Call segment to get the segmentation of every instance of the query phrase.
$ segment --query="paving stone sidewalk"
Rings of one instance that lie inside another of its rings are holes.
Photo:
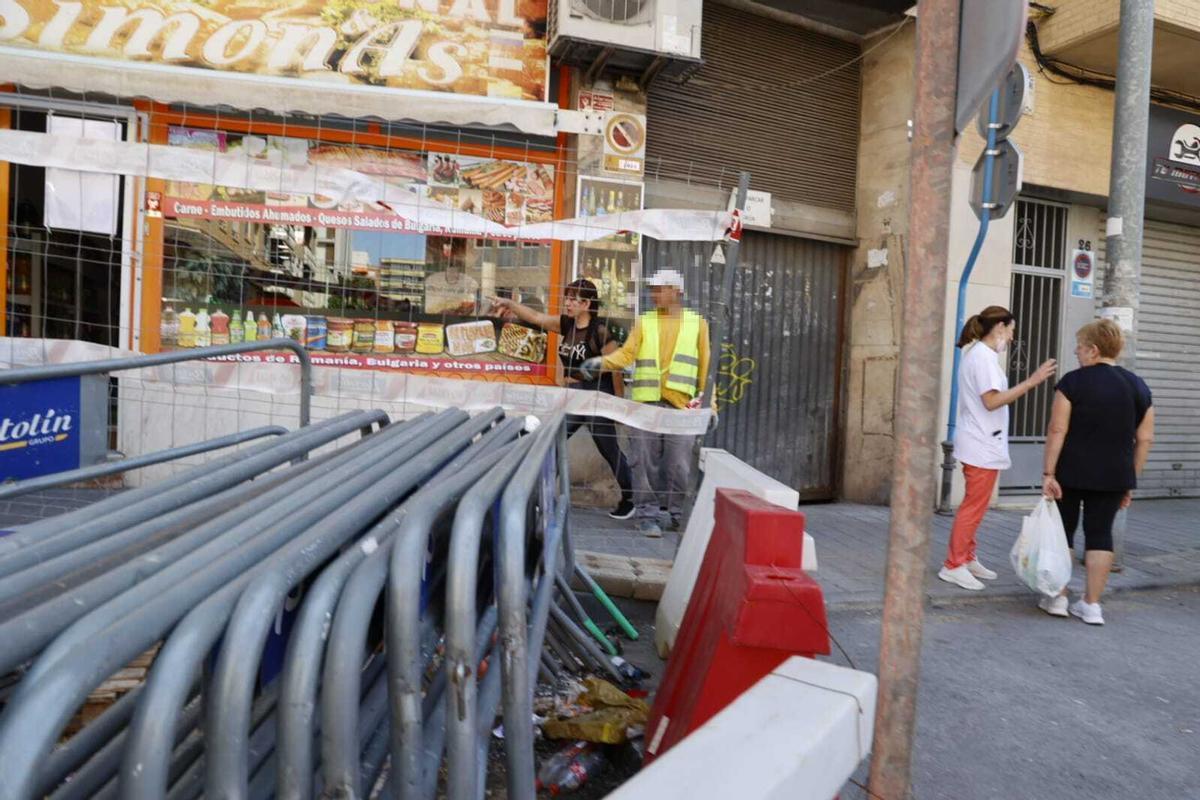
[[[834,503],[802,506],[808,532],[815,538],[819,567],[817,578],[823,587],[829,608],[877,607],[882,604],[889,512],[887,507]],[[1110,590],[1139,589],[1200,584],[1200,499],[1139,500],[1130,511],[1124,571],[1110,578]],[[1032,601],[1035,596],[1017,580],[1009,564],[1008,553],[1019,532],[1024,511],[994,509],[988,512],[979,533],[979,558],[1001,575],[982,592],[969,592],[939,580],[936,574],[945,555],[952,517],[934,516],[927,587],[928,596],[932,604],[985,601],[999,597],[1026,596]],[[630,523],[612,520],[598,510],[576,509],[572,514],[574,539],[577,549],[637,558],[672,559],[679,542],[679,534],[669,532],[661,539],[648,539],[639,535]],[[1076,566],[1072,590],[1082,590],[1083,568]],[[1079,534],[1076,545],[1081,555],[1083,536]]]

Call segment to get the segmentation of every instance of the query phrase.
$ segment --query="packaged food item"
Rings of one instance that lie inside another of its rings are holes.
[[[180,315],[176,312],[172,306],[168,304],[164,309],[160,325],[160,338],[162,346],[167,347],[173,347],[178,346],[178,342],[180,329]]]
[[[234,309],[231,320],[229,324],[229,334],[231,343],[242,343],[244,340],[244,329],[241,317],[241,313],[239,309]]]
[[[281,321],[284,335],[298,342],[303,343],[306,338],[307,319],[305,316],[296,314],[287,314],[282,316]]]
[[[279,312],[275,312],[272,317],[270,323],[271,327],[270,332],[272,338],[284,338],[286,335]]]
[[[257,325],[257,340],[267,340],[272,338],[272,328],[271,323],[266,314],[264,312],[260,313]]]
[[[211,343],[214,345],[228,345],[230,342],[230,317],[222,310],[218,309],[213,314],[210,321],[211,329]]]
[[[327,321],[327,330],[326,349],[332,352],[348,352],[353,344],[353,333],[354,321],[348,318],[336,317],[329,317]]]
[[[395,334],[393,324],[391,320],[377,320],[375,324],[373,352],[378,353],[392,353],[395,349]]]
[[[497,349],[494,326],[492,322],[484,320],[453,324],[446,327],[447,352],[451,355],[456,356],[493,352]]]
[[[443,331],[445,326],[435,323],[419,323],[418,328],[418,336],[416,346],[416,352],[424,354],[441,354],[444,350]]]
[[[413,352],[416,348],[418,332],[418,324],[414,322],[404,321],[398,321],[394,323],[395,349],[399,352]]]
[[[517,324],[509,323],[502,327],[498,349],[501,353],[520,360],[535,363],[543,362],[546,356],[547,338],[546,334]]]
[[[245,342],[256,341],[257,337],[257,325],[254,314],[251,309],[246,309],[243,318],[243,337]]]
[[[200,347],[206,347],[211,346],[211,337],[210,316],[206,308],[202,308],[196,315],[195,336],[195,346]]]
[[[374,346],[376,328],[374,320],[363,318],[358,318],[353,321],[353,337],[351,345],[352,352],[367,353],[371,352]]]
[[[304,343],[307,349],[318,350],[326,349],[327,329],[326,319],[320,316],[308,316]]]
[[[191,348],[196,346],[196,329],[197,317],[189,308],[185,308],[185,310],[178,315],[178,335],[177,342],[179,347],[184,348]]]

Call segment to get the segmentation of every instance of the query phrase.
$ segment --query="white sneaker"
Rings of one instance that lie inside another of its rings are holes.
[[[996,572],[989,569],[984,566],[976,559],[968,563],[966,566],[971,575],[980,580],[995,580],[998,576]]]
[[[1044,597],[1038,602],[1038,607],[1049,615],[1059,617],[1068,617],[1068,597],[1065,595],[1059,595],[1054,597]]]
[[[1092,625],[1104,625],[1104,621],[1100,603],[1090,604],[1081,599],[1070,605],[1069,610],[1071,614],[1081,619],[1086,623]]]
[[[984,590],[984,585],[971,574],[966,565],[953,569],[949,569],[943,566],[937,576],[942,580],[959,586],[965,589],[975,591]]]

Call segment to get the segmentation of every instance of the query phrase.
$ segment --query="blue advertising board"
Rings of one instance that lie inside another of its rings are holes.
[[[78,468],[81,464],[82,419],[81,378],[77,376],[17,384],[0,385],[0,481],[18,480]]]

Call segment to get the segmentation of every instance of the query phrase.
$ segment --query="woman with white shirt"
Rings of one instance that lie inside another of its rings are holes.
[[[976,555],[976,532],[989,505],[1000,471],[1011,466],[1008,449],[1009,405],[1055,374],[1056,360],[1049,359],[1017,386],[1009,388],[1006,372],[1000,365],[999,355],[1005,352],[1015,332],[1015,320],[1011,312],[1001,306],[989,306],[966,322],[957,343],[958,348],[970,346],[963,355],[958,378],[959,394],[954,449],[955,457],[962,463],[966,487],[966,494],[955,516],[946,559],[938,575],[940,579],[969,590],[983,590],[980,579],[993,580],[998,576],[979,562]]]

